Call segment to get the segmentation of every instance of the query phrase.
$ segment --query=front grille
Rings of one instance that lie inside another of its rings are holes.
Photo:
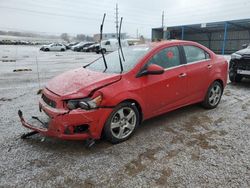
[[[48,105],[54,108],[56,108],[56,102],[50,99],[43,94],[42,97],[43,101]]]

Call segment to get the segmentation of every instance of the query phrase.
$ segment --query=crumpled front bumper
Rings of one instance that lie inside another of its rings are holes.
[[[89,138],[92,138],[91,133],[92,132],[86,131],[85,133],[75,134],[65,133],[66,127],[62,126],[59,125],[63,125],[58,122],[52,119],[48,122],[44,122],[49,125],[47,127],[38,121],[35,124],[34,122],[32,123],[29,122],[24,119],[23,114],[21,110],[18,111],[18,112],[22,125],[27,128],[40,133],[41,134],[45,136],[52,137],[56,137],[61,139],[70,140],[85,140]],[[20,115],[21,114],[23,115]]]
[[[39,107],[43,113],[47,115],[49,121],[43,122],[45,121],[40,122],[39,123],[40,119],[34,119],[34,117],[32,121],[26,121],[23,114],[21,110],[17,111],[20,118],[21,122],[23,126],[34,131],[36,131],[45,136],[54,137],[61,139],[70,140],[85,140],[90,138],[93,139],[100,139],[103,127],[109,115],[112,111],[112,109],[104,108],[93,110],[88,110],[90,111],[80,109],[70,110],[61,109],[53,108],[49,106],[41,99],[39,102]]]

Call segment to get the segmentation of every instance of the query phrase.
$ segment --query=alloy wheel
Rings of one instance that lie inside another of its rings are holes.
[[[112,135],[116,138],[119,139],[123,139],[127,137],[132,133],[135,128],[137,120],[137,118],[136,114],[132,108],[128,107],[122,107],[115,113],[114,114],[111,120],[111,124],[110,126]]]
[[[212,106],[216,106],[219,102],[221,97],[222,91],[220,86],[216,84],[211,88],[209,95],[209,104]]]

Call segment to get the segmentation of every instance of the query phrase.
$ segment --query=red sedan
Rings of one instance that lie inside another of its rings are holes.
[[[31,123],[24,120],[23,113],[19,110],[19,114],[23,126],[33,130],[33,133],[39,133],[43,135],[72,140],[99,139],[103,136],[112,143],[117,143],[128,139],[135,131],[142,121],[193,103],[201,103],[206,108],[211,109],[216,107],[219,103],[225,86],[227,82],[227,75],[228,65],[226,60],[222,57],[215,54],[204,46],[194,42],[173,40],[157,43],[136,46],[123,49],[124,59],[119,61],[118,51],[112,53],[91,63],[87,66],[66,72],[56,77],[50,81],[42,91],[42,96],[39,102],[40,111],[45,112],[47,119],[46,123],[36,116],[37,123]]]

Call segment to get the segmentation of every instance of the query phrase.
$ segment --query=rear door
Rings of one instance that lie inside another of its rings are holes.
[[[160,75],[149,75],[141,77],[142,85],[144,101],[146,101],[147,110],[147,114],[144,116],[150,117],[167,111],[183,103],[187,95],[187,83],[185,66],[183,64],[180,51],[177,46],[171,46],[173,47],[168,47],[161,50],[155,53],[146,64],[148,65],[153,64],[157,64],[165,69],[164,73]]]
[[[213,68],[212,59],[211,61],[209,53],[202,49],[196,46],[188,45],[184,45],[183,48],[185,56],[184,56],[186,60],[186,67],[188,83],[188,93],[190,97],[190,100],[194,101],[198,100],[202,100],[204,96],[210,83],[210,73]]]

